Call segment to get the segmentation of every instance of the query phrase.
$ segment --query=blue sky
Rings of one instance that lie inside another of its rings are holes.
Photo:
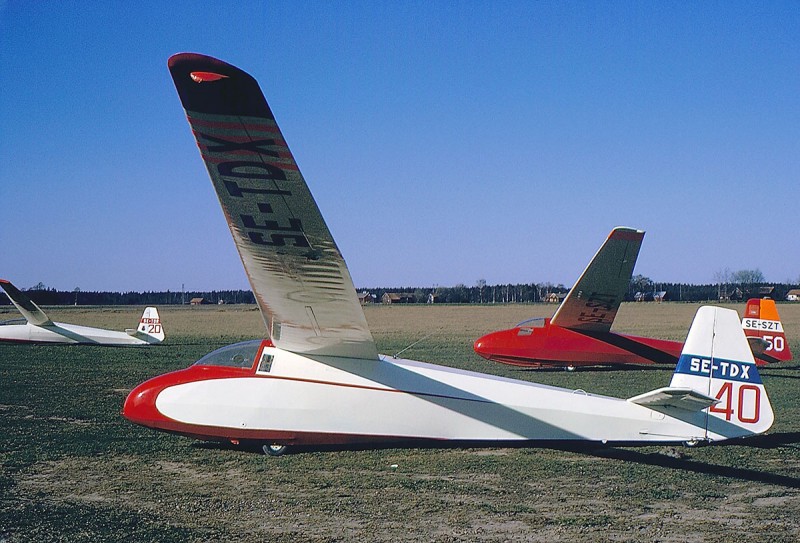
[[[718,271],[760,268],[769,282],[800,281],[797,180],[800,176],[800,10],[794,2],[134,2],[38,2],[0,0],[0,276],[25,289],[39,282],[58,289],[109,290],[199,290],[249,288],[166,67],[168,56],[186,50],[218,57],[249,72],[259,81],[358,286],[421,286],[487,283],[573,282],[614,225],[627,225],[647,230],[636,271],[658,281],[712,283]]]

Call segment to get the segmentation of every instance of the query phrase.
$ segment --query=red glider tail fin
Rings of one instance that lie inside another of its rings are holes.
[[[771,362],[787,361],[792,359],[792,354],[780,319],[775,301],[771,299],[750,299],[747,303],[744,316],[742,320],[742,326],[757,358]],[[759,344],[759,340],[763,340],[763,347],[759,349],[755,348]]]

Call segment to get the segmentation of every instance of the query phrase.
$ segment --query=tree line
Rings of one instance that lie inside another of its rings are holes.
[[[452,287],[379,287],[357,289],[369,302],[380,303],[386,293],[401,294],[401,302],[410,303],[486,304],[507,303],[536,303],[563,299],[569,289],[562,284],[544,283],[509,284],[488,285],[485,280],[478,280],[474,286],[459,284]],[[255,298],[250,290],[187,291],[183,292],[166,291],[126,292],[86,291],[77,288],[71,291],[59,291],[40,283],[24,291],[36,304],[43,305],[174,305],[188,304],[194,299],[202,299],[204,303],[255,304]],[[695,302],[718,300],[742,300],[752,297],[768,296],[776,300],[785,300],[787,293],[798,285],[782,283],[748,282],[731,282],[708,284],[667,283],[655,282],[641,274],[632,277],[625,301],[650,301],[663,295],[663,300]],[[0,305],[9,305],[10,301],[0,294]]]
[[[252,292],[247,290],[192,291],[178,292],[170,291],[120,292],[98,291],[85,291],[77,288],[71,291],[62,291],[44,286],[41,283],[29,289],[22,289],[37,305],[176,305],[189,304],[192,299],[202,299],[204,303],[220,303],[255,304],[255,298]],[[0,305],[7,305],[11,303],[0,290]]]
[[[451,287],[417,288],[401,287],[363,289],[373,295],[373,301],[380,302],[384,293],[395,293],[407,295],[409,303],[429,303],[433,293],[435,303],[468,303],[473,304],[553,302],[561,300],[570,290],[562,284],[542,283],[490,285],[479,282],[475,285],[469,286],[462,284]],[[697,284],[655,282],[643,276],[634,276],[625,297],[625,301],[652,301],[659,298],[668,301],[698,302],[724,300],[745,300],[751,297],[768,297],[780,301],[785,300],[789,290],[798,287],[792,284],[760,283]]]

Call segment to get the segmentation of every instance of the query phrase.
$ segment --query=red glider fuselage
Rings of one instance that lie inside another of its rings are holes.
[[[684,344],[680,342],[612,333],[579,331],[550,324],[550,317],[528,322],[514,328],[490,333],[479,338],[474,345],[475,352],[486,359],[512,365],[531,367],[550,367],[643,364],[676,364]]]

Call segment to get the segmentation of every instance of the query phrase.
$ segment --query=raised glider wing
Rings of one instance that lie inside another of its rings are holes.
[[[24,324],[12,321],[0,323],[0,342],[56,344],[86,344],[120,346],[147,345],[161,343],[166,337],[156,307],[146,307],[136,329],[121,332],[70,324],[54,322],[25,294],[8,281],[0,278],[0,286],[25,319]]]
[[[489,333],[476,340],[473,347],[475,352],[486,359],[507,364],[532,368],[598,366],[665,364],[676,365],[684,344],[680,342],[613,333],[611,326],[628,289],[644,232],[630,228],[616,227],[609,235],[551,319],[547,318],[532,319],[519,324],[513,328]],[[792,359],[773,300],[749,300],[746,311],[752,318],[742,322],[747,335],[755,337],[751,345],[758,365]],[[755,336],[765,339],[763,345]],[[767,315],[759,319],[759,314]]]
[[[256,81],[246,73],[219,60],[196,54],[178,54],[169,59],[170,71],[266,323],[269,339],[243,342],[213,351],[186,369],[155,377],[135,387],[124,401],[123,415],[136,424],[202,439],[263,444],[265,452],[276,455],[291,445],[456,441],[478,443],[580,441],[639,443],[716,441],[763,433],[775,418],[735,311],[708,307],[699,309],[670,386],[626,400],[378,355],[346,267]]]

